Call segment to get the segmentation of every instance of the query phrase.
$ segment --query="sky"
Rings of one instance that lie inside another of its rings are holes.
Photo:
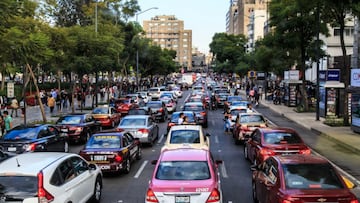
[[[200,52],[207,53],[209,52],[209,46],[215,33],[226,32],[226,14],[230,6],[230,0],[137,0],[142,12],[143,11],[156,6],[159,9],[152,9],[138,15],[138,22],[143,26],[143,20],[148,20],[157,15],[175,15],[176,19],[184,21],[184,29],[192,30],[192,46],[198,48]]]

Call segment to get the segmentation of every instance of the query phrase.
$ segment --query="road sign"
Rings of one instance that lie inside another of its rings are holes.
[[[256,71],[248,71],[248,77],[251,78],[256,78]]]
[[[14,83],[12,82],[8,82],[7,85],[7,97],[9,98],[13,98],[14,96]]]

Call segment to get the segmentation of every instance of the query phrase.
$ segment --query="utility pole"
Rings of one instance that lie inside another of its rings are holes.
[[[317,22],[316,30],[317,34],[316,41],[317,46],[316,49],[316,121],[319,121],[320,119],[320,89],[319,70],[320,50],[320,42],[319,44],[320,38],[320,6],[318,1],[317,5],[316,14],[316,24]]]

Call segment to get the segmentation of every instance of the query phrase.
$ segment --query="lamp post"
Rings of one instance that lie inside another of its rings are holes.
[[[139,73],[139,51],[137,46],[136,55],[136,80],[137,92],[139,89],[139,77],[138,79]],[[158,7],[152,7],[150,8],[149,8],[143,11],[139,12],[135,14],[136,16],[136,21],[138,24],[138,15],[139,15],[153,9],[158,9]]]

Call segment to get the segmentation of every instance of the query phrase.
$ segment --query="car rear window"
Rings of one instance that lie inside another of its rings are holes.
[[[180,116],[180,113],[173,113],[171,117],[171,122],[173,122],[177,123]],[[189,122],[195,122],[194,117],[195,116],[191,113],[184,113],[184,115],[188,118]]]
[[[152,108],[161,108],[162,106],[162,104],[160,103],[147,103],[146,106]]]
[[[260,115],[242,115],[240,121],[242,123],[260,122],[265,122],[264,118]]]
[[[202,106],[198,105],[187,105],[185,106],[184,107],[184,111],[203,111],[204,109],[205,108],[201,105]]]
[[[123,118],[120,124],[122,126],[142,126],[146,124],[146,119],[140,118],[125,118],[124,120]]]
[[[12,139],[21,140],[27,140],[34,139],[36,138],[38,133],[37,132],[37,128],[33,127],[27,127],[23,128],[19,127],[15,127],[17,128],[11,130],[7,133],[4,135],[3,139],[6,140],[14,140]]]
[[[128,115],[145,115],[148,113],[143,109],[130,109],[128,113]]]
[[[81,122],[81,116],[63,116],[65,117],[61,117],[57,122],[57,124],[80,124]]]
[[[92,113],[95,114],[108,114],[108,108],[95,108]]]
[[[171,135],[170,142],[171,144],[175,144],[188,143],[192,144],[195,143],[200,143],[200,136],[199,131],[195,130],[174,130],[176,131],[172,131],[170,137]]]
[[[272,144],[293,144],[302,143],[302,141],[298,135],[297,134],[281,132],[273,132],[269,133],[265,133],[264,135],[264,139],[265,143]]]
[[[109,135],[100,135],[98,136],[92,136],[88,142],[87,142],[86,147],[87,149],[91,149],[108,148],[120,148],[121,146],[120,138],[119,136]]]
[[[291,189],[332,189],[345,188],[337,175],[334,168],[329,164],[288,164],[283,166],[286,188]]]
[[[206,161],[164,161],[159,164],[156,174],[156,179],[163,180],[203,180],[210,179],[210,173],[208,165]]]
[[[35,176],[0,176],[0,192],[1,196],[5,197],[10,197],[14,200],[18,200],[26,198],[35,197],[37,196],[37,188],[38,184],[37,177]]]

